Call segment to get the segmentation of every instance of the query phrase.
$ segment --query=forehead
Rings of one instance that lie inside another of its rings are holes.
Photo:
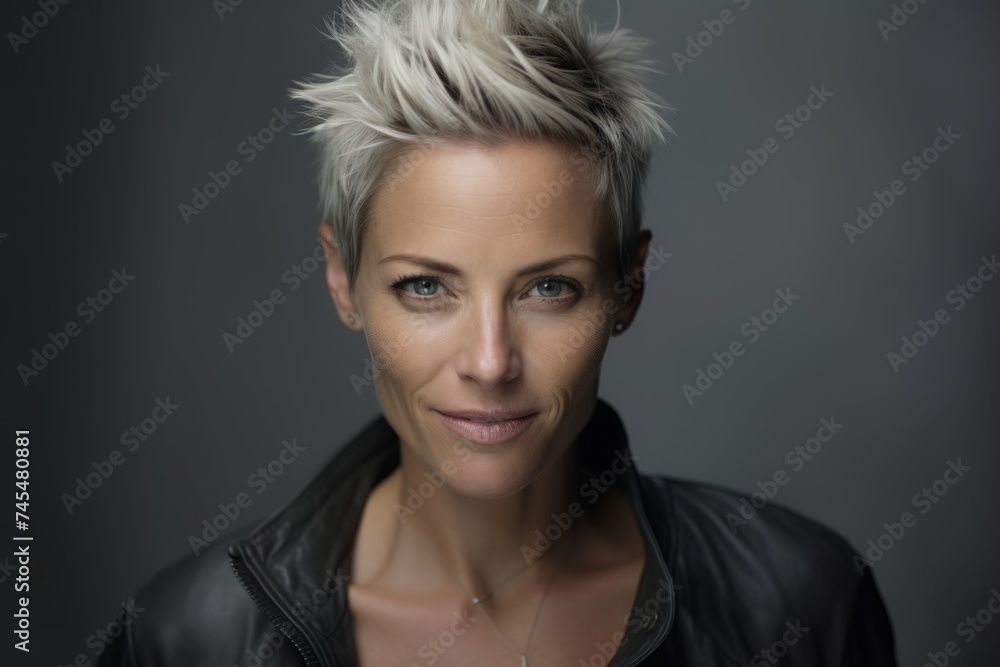
[[[494,145],[448,143],[415,149],[394,162],[374,200],[364,246],[377,255],[431,250],[445,245],[458,262],[464,253],[473,256],[487,252],[494,258],[536,257],[574,251],[591,253],[604,264],[606,253],[613,252],[614,235],[603,206],[595,195],[594,167],[583,152],[549,142],[540,141]]]

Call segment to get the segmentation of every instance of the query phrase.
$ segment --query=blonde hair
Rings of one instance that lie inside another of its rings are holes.
[[[656,108],[673,109],[640,83],[642,71],[655,71],[644,51],[649,41],[617,26],[611,33],[598,33],[593,22],[582,10],[582,0],[539,0],[537,4],[519,0],[396,0],[379,4],[345,0],[341,24],[327,22],[328,36],[343,48],[354,65],[345,75],[318,74],[312,82],[297,82],[291,97],[306,102],[306,113],[319,122],[307,130],[320,145],[319,182],[323,220],[331,226],[352,287],[356,279],[362,231],[375,193],[390,175],[389,166],[423,146],[451,140],[492,144],[514,140],[549,139],[584,150],[595,170],[596,195],[607,207],[615,227],[619,276],[627,271],[636,248],[642,217],[642,190],[655,140],[664,141],[663,129],[674,132]]]

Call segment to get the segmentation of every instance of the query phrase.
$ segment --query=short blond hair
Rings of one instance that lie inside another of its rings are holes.
[[[672,109],[641,83],[641,75],[655,64],[644,53],[649,41],[617,26],[611,33],[598,33],[595,24],[582,10],[582,0],[528,3],[523,0],[400,0],[378,3],[345,0],[342,20],[327,22],[328,36],[339,44],[354,64],[344,75],[322,74],[292,90],[292,97],[306,102],[308,115],[319,121],[308,130],[320,145],[319,184],[323,219],[333,230],[341,259],[354,286],[359,261],[362,232],[376,191],[390,176],[390,166],[418,147],[450,139],[494,144],[512,140],[548,139],[581,149],[592,159],[598,199],[605,204],[615,227],[619,277],[627,271],[635,251],[642,220],[642,192],[654,143],[673,130],[656,109]]]

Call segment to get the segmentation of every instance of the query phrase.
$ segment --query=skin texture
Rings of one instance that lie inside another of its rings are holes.
[[[643,544],[633,512],[620,492],[610,491],[528,568],[521,546],[535,544],[535,531],[552,523],[551,513],[565,513],[580,485],[571,446],[596,404],[601,363],[616,322],[631,323],[642,297],[641,272],[651,234],[643,230],[627,286],[617,280],[614,235],[606,210],[596,198],[590,166],[569,148],[539,141],[488,146],[452,143],[424,149],[411,172],[377,193],[363,240],[357,280],[350,286],[328,225],[319,225],[327,256],[327,283],[344,326],[363,332],[379,371],[374,382],[382,412],[400,438],[400,465],[367,499],[356,539],[350,596],[363,664],[429,662],[417,649],[449,626],[452,611],[478,617],[466,591],[483,596],[511,577],[484,607],[501,629],[520,649],[524,646],[546,585],[552,581],[528,657],[589,658],[595,636],[608,639],[623,626],[642,570]],[[463,439],[444,426],[437,412],[492,407],[526,408],[537,414],[528,430],[499,445],[480,445]],[[434,659],[441,666],[467,657],[485,665],[482,650],[493,650],[499,664],[510,664],[514,653],[486,622],[472,622],[459,644]],[[409,490],[419,488],[433,471],[445,471],[444,482],[417,510],[406,511]],[[556,196],[540,197],[545,184],[561,181],[564,190]],[[374,641],[381,631],[397,637],[396,642]],[[525,272],[525,268],[560,259],[547,268]],[[413,627],[414,612],[427,626]],[[453,272],[427,263],[451,264]],[[553,639],[539,640],[544,629]]]

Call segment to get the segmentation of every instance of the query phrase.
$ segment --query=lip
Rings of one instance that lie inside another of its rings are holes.
[[[446,427],[459,436],[476,443],[487,445],[500,444],[516,437],[529,427],[538,413],[529,413],[514,411],[495,411],[489,412],[473,411],[451,412],[447,413],[436,411]]]

